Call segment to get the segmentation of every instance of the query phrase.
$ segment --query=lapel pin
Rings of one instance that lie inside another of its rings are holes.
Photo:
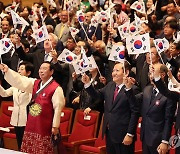
[[[155,104],[157,106],[159,106],[160,105],[160,101],[158,99]]]
[[[47,94],[43,93],[42,96],[45,97],[46,95]]]

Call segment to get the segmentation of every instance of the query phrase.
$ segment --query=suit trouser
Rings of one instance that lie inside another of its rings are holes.
[[[158,154],[157,147],[149,146],[144,142],[146,141],[142,141],[143,154]]]
[[[111,137],[109,133],[109,131],[107,128],[106,133],[106,144],[107,154],[134,154],[135,142],[134,142],[130,145],[125,145],[121,143],[114,143],[111,139]]]
[[[18,150],[21,150],[21,146],[24,133],[25,127],[25,126],[21,127],[15,127],[15,131],[18,145]]]

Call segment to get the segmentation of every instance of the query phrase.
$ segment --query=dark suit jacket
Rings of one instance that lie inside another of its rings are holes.
[[[173,101],[178,102],[180,99],[180,94],[178,92],[170,91],[167,87],[163,82],[161,79],[155,82],[154,80],[154,82],[156,86],[163,95],[170,99],[175,100]],[[176,129],[180,129],[180,102],[178,105],[178,110],[176,120]]]
[[[39,76],[38,72],[41,65],[44,61],[45,51],[43,49],[39,49],[35,52],[31,53],[25,53],[22,48],[23,47],[20,47],[16,49],[16,51],[18,54],[19,58],[25,61],[28,61],[32,63],[33,65],[34,63],[34,70],[33,77],[38,78],[39,78]]]
[[[47,16],[44,21],[46,25],[51,25],[55,28],[56,25],[55,21],[52,19],[53,18],[49,16],[51,15],[47,15]]]
[[[83,25],[83,26],[87,34],[89,39],[92,39],[92,36],[95,34],[97,40],[102,40],[102,30],[99,24],[96,31],[96,28],[94,26],[88,27],[88,25],[84,24]],[[83,40],[87,39],[83,29],[81,28],[78,34],[76,35],[78,36]]]
[[[141,130],[141,140],[149,146],[156,147],[160,144],[162,140],[169,141],[169,140],[171,133],[172,124],[175,110],[176,108],[175,104],[173,104],[171,100],[164,96],[160,93],[157,94],[153,100],[152,94],[153,86],[151,85],[146,87],[145,87],[144,91],[136,96],[133,94],[133,90],[130,90],[126,92],[127,98],[128,96],[129,101],[134,102],[141,102],[141,113],[142,117]]]
[[[109,125],[109,133],[111,137],[111,140],[115,143],[122,143],[123,140],[126,134],[129,133],[135,135],[136,133],[136,128],[138,120],[138,106],[133,102],[134,103],[129,102],[127,97],[125,93],[124,92],[124,85],[118,94],[114,102],[113,103],[113,98],[114,92],[116,85],[114,82],[109,82],[105,87],[99,90],[96,90],[91,86],[86,89],[89,94],[93,97],[96,98],[100,97],[104,99],[105,103],[104,104],[104,121],[102,131],[102,133],[103,137],[105,133],[107,128],[107,125]]]

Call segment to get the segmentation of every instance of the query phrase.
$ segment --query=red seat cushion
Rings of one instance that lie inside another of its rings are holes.
[[[95,153],[99,153],[100,151],[101,150],[97,147],[89,146],[85,145],[81,145],[80,148],[80,150],[91,152]]]
[[[72,142],[74,141],[87,139],[96,137],[94,135],[94,134],[96,122],[98,117],[97,114],[93,113],[90,113],[91,118],[89,119],[91,120],[84,120],[84,113],[82,112],[77,112],[77,122],[76,122],[74,127],[72,133],[68,139],[68,142]]]
[[[72,112],[72,111],[65,109],[62,110],[63,116],[61,116],[60,131],[62,135],[68,134],[68,130],[70,122],[70,120],[69,122]]]
[[[12,133],[4,133],[3,137],[9,138],[16,139],[16,134]]]
[[[102,132],[100,132],[100,133],[96,141],[95,140],[95,145],[94,146],[96,147],[103,146],[107,145],[106,144],[105,140],[106,142],[105,135],[103,139],[102,138]]]

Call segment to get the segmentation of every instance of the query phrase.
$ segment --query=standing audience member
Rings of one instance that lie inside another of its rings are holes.
[[[22,91],[14,87],[11,87],[5,90],[1,85],[0,88],[0,94],[2,97],[6,97],[13,96],[13,103],[14,103],[12,112],[10,124],[15,127],[15,130],[18,146],[19,151],[21,148],[22,141],[25,128],[27,120],[27,112],[26,108],[30,101],[32,97],[32,94]],[[18,70],[18,73],[23,76],[29,77],[32,74],[34,67],[31,63],[27,62],[23,61],[25,62],[20,63]]]
[[[8,66],[1,63],[0,68],[5,74],[5,78],[12,86],[17,88],[25,92],[32,94],[32,98],[31,105],[29,109],[28,119],[25,130],[22,144],[21,149],[22,152],[31,153],[53,153],[53,145],[51,141],[51,137],[52,135],[56,136],[59,132],[60,118],[61,112],[65,104],[65,101],[62,88],[54,81],[52,77],[53,71],[53,67],[51,63],[46,61],[42,63],[40,67],[39,72],[40,79],[28,78],[17,73],[7,67]]]
[[[106,145],[107,153],[112,154],[130,154],[134,153],[134,145],[136,138],[136,129],[138,121],[138,107],[135,101],[132,103],[128,101],[128,99],[125,94],[125,87],[123,83],[123,75],[125,75],[123,69],[123,64],[121,63],[117,63],[114,67],[112,74],[113,81],[108,83],[105,87],[99,90],[95,90],[91,84],[90,85],[90,80],[88,76],[84,74],[82,77],[82,81],[85,85],[86,90],[92,98],[101,98],[105,101],[104,104],[104,121],[102,131],[102,136],[106,135]],[[125,63],[125,73],[129,75],[129,69],[130,67],[128,63]]]

